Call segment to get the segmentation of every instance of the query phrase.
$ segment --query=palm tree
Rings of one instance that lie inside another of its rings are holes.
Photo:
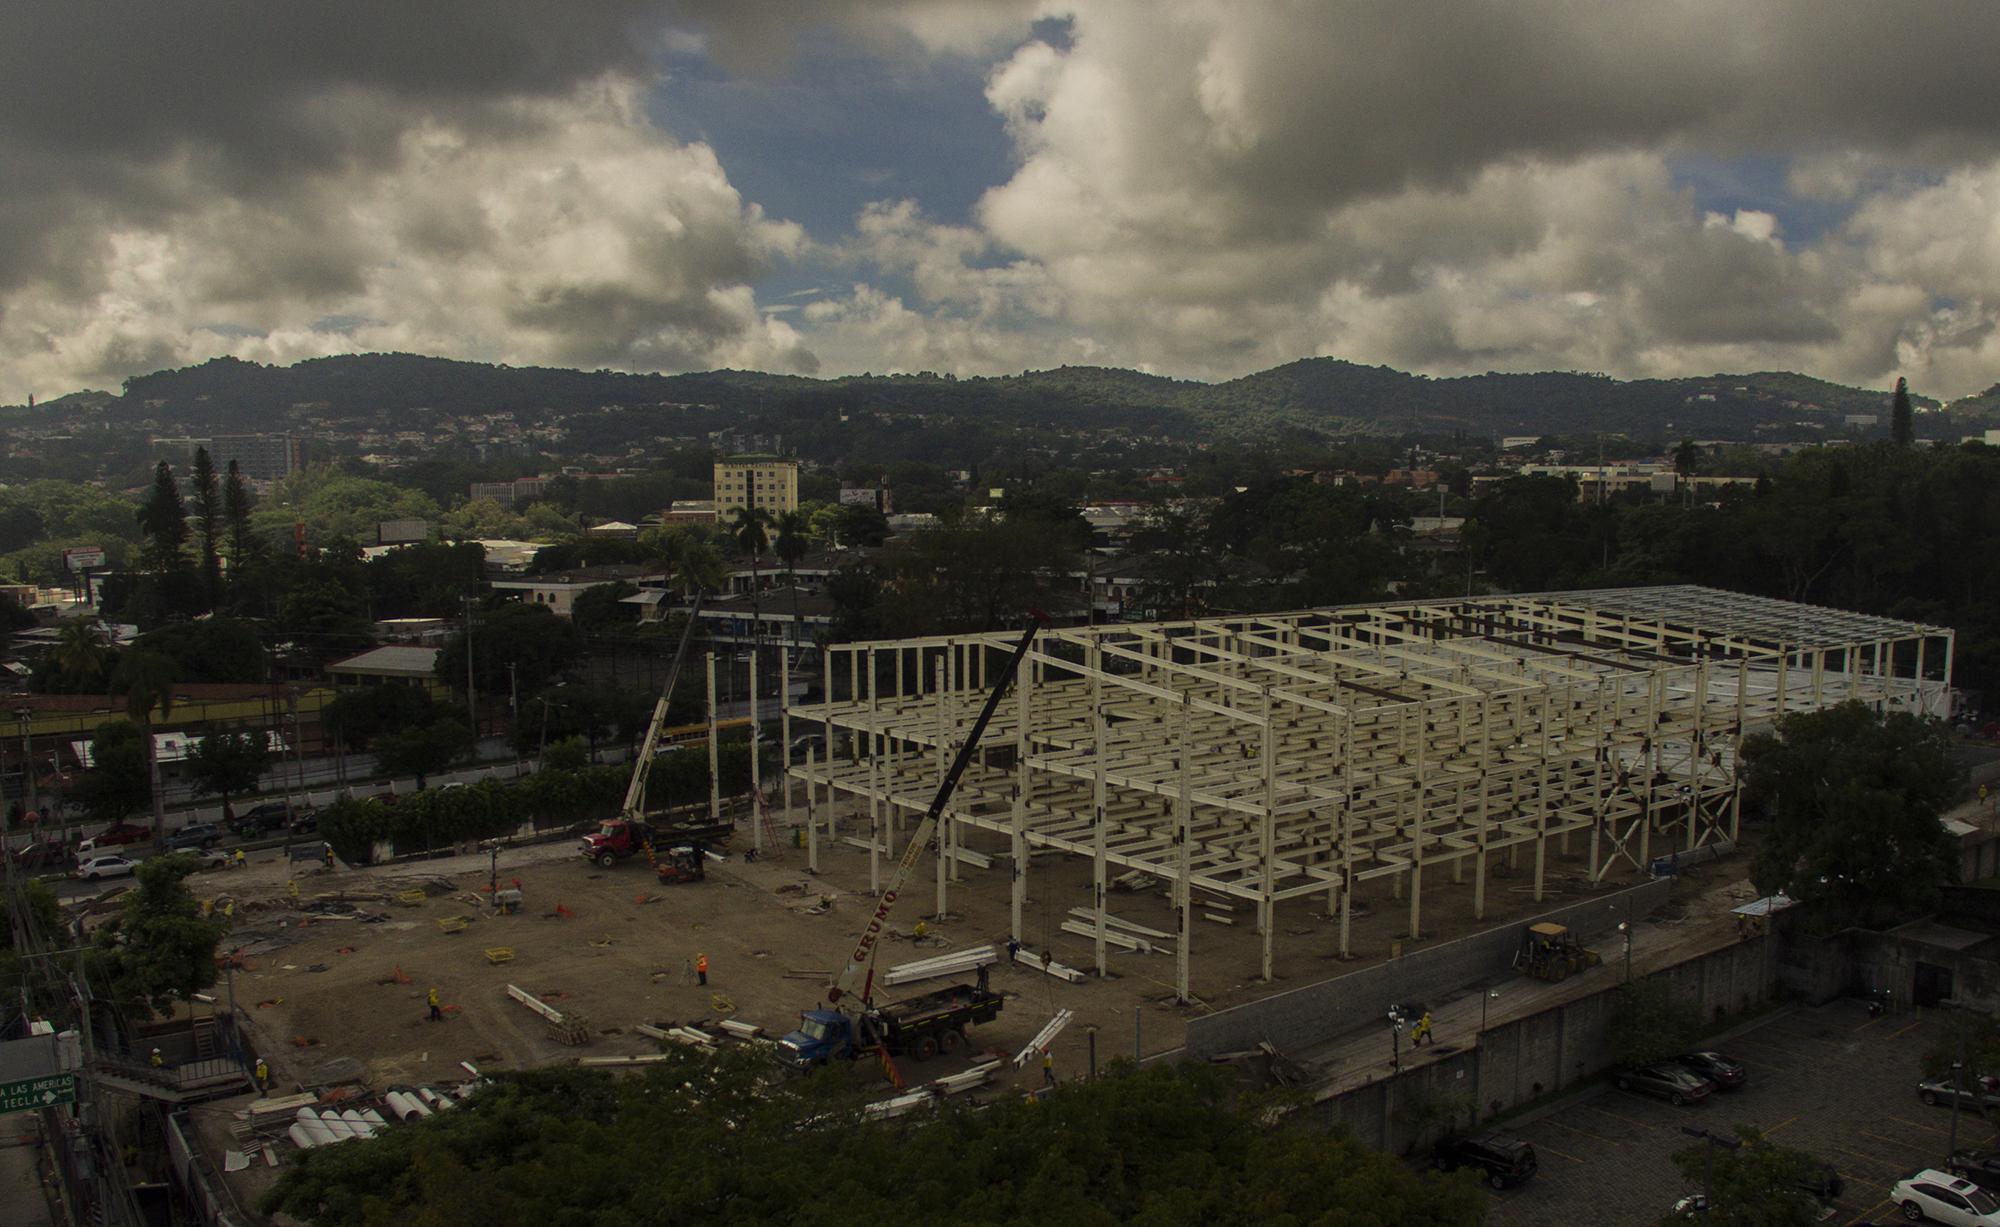
[[[139,726],[151,797],[155,850],[164,846],[164,809],[153,735],[154,710],[163,718],[171,714],[178,668],[173,660],[157,652],[134,650],[125,653],[118,665],[112,681],[113,693],[125,697],[129,717]]]
[[[795,568],[797,563],[808,551],[809,522],[804,513],[794,510],[780,513],[776,520],[776,535],[772,548],[784,563],[788,584],[791,589],[794,617],[792,632],[795,642],[801,633],[802,624]]]
[[[108,671],[114,657],[114,651],[101,625],[93,618],[79,616],[63,619],[51,657],[65,690],[98,683]]]
[[[759,563],[762,553],[770,549],[771,544],[768,529],[771,523],[771,513],[764,508],[742,507],[737,509],[729,531],[730,537],[738,548],[749,554],[753,573],[752,589],[753,617],[751,632],[753,657],[759,644],[761,633],[761,583]]]

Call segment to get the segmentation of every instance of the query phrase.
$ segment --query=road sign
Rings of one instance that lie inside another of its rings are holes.
[[[73,573],[95,568],[102,568],[106,562],[106,553],[103,548],[91,546],[68,549],[64,551],[65,567]]]
[[[70,1072],[55,1075],[0,1084],[0,1113],[37,1109],[75,1101],[74,1075]]]

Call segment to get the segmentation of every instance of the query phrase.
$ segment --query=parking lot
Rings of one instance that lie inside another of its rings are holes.
[[[1680,1132],[1683,1127],[1705,1128],[1727,1138],[1739,1124],[1755,1125],[1775,1142],[1814,1154],[1835,1166],[1848,1182],[1831,1223],[1856,1224],[1895,1219],[1887,1194],[1893,1182],[1917,1167],[1940,1165],[1949,1151],[1951,1110],[1921,1104],[1915,1091],[1923,1055],[1943,1028],[1936,1014],[1897,1013],[1871,1020],[1860,1001],[1842,1001],[1815,1008],[1792,1008],[1714,1046],[1749,1066],[1747,1086],[1686,1108],[1603,1085],[1499,1130],[1534,1143],[1540,1164],[1538,1176],[1519,1189],[1493,1194],[1492,1224],[1512,1227],[1656,1222],[1680,1196],[1700,1188],[1682,1177],[1670,1159],[1675,1151],[1696,1141]],[[1958,1145],[1990,1148],[1997,1138],[1994,1126],[1969,1110],[1958,1117]]]

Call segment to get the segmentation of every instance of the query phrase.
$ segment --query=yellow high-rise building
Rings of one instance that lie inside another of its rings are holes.
[[[713,499],[719,521],[726,521],[736,508],[748,507],[764,509],[773,515],[798,509],[798,461],[768,456],[736,456],[717,461],[714,466]]]

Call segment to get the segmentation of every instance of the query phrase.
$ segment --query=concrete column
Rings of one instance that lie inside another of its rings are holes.
[[[819,853],[818,824],[815,811],[816,789],[812,779],[817,755],[815,749],[809,746],[806,752],[806,758],[808,777],[806,803],[806,823],[808,862],[808,871],[815,874],[819,872]],[[827,791],[829,806],[832,802],[833,790],[830,784]],[[828,761],[829,775],[832,759],[829,747]]]
[[[1014,747],[1015,766],[1011,813],[1011,843],[1012,878],[1010,902],[1010,934],[1016,942],[1024,940],[1023,916],[1026,899],[1029,856],[1025,835],[1026,812],[1029,777],[1027,762],[1032,676],[1032,671],[1018,671],[1015,689],[1017,725]]]
[[[790,653],[780,654],[780,730],[781,752],[779,784],[782,794],[782,814],[785,827],[789,830],[795,826],[794,811],[790,778],[792,743],[789,702],[789,673]]]
[[[758,656],[753,650],[749,664],[749,697],[748,710],[751,723],[750,760],[752,846],[754,850],[762,851],[765,808],[761,793],[761,775],[759,748],[761,734],[757,696],[758,670]]]
[[[1108,822],[1106,816],[1106,720],[1103,705],[1102,679],[1096,671],[1101,669],[1102,663],[1097,641],[1093,639],[1089,651],[1090,664],[1093,671],[1090,684],[1093,732],[1093,870],[1094,902],[1093,947],[1095,966],[1100,978],[1108,974],[1107,927],[1108,892],[1107,869]]]
[[[1191,1001],[1190,967],[1192,928],[1191,849],[1191,701],[1184,692],[1181,702],[1177,741],[1179,783],[1176,807],[1177,827],[1180,928],[1176,951],[1176,996],[1180,1003]]]
[[[881,767],[885,746],[882,736],[878,699],[877,671],[872,648],[867,650],[869,762],[868,769],[870,833],[869,866],[871,893],[880,893],[880,861],[884,836],[882,805],[883,781]]]
[[[708,759],[710,783],[709,796],[709,816],[711,822],[719,822],[721,814],[719,782],[719,753],[717,719],[715,661],[714,654],[711,650],[706,656],[706,714]]]
[[[1268,983],[1274,979],[1273,935],[1275,927],[1275,793],[1277,742],[1275,732],[1271,689],[1267,684],[1262,691],[1263,726],[1261,732],[1260,757],[1263,769],[1263,793],[1259,843],[1261,867],[1260,897],[1258,914],[1262,943],[1261,978]]]
[[[949,768],[948,734],[945,719],[944,696],[946,665],[941,656],[934,664],[936,712],[935,727],[936,769],[940,787]],[[948,813],[940,813],[933,837],[936,842],[935,881],[935,911],[937,919],[944,920],[947,915],[947,869],[950,819]]]

